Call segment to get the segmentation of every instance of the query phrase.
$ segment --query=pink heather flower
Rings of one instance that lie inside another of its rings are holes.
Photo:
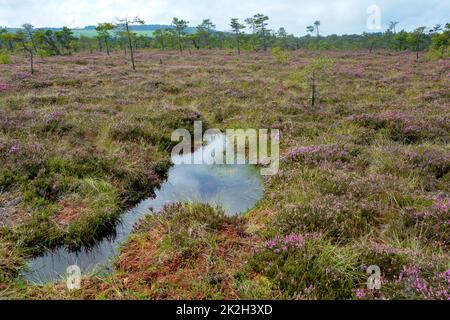
[[[424,299],[433,300],[437,299],[446,300],[450,299],[450,269],[440,273],[435,273],[433,277],[425,279],[420,268],[414,265],[415,266],[404,266],[403,269],[398,278],[394,283],[397,284],[402,284],[414,291],[418,295]]]
[[[357,289],[355,292],[356,297],[358,300],[362,300],[366,298],[366,291],[363,289]]]
[[[10,154],[15,154],[19,152],[20,151],[20,147],[16,145],[15,145],[11,146],[11,147],[9,151]]]
[[[421,212],[415,214],[416,218],[428,219],[433,218],[443,217],[450,216],[450,199],[443,198],[439,196],[437,196],[433,198],[433,205],[429,208]]]
[[[310,285],[310,286],[304,289],[304,293],[306,294],[310,294],[315,290],[315,286],[314,285]]]
[[[8,84],[0,84],[0,92],[6,92],[12,89],[12,86]]]
[[[335,145],[318,145],[314,146],[311,146],[292,148],[284,158],[284,160],[302,160],[315,163],[320,162],[324,160],[333,161],[344,161],[350,157],[350,151],[346,148],[341,146]]]
[[[308,233],[304,235],[291,234],[286,236],[281,236],[274,239],[270,240],[265,243],[265,246],[267,249],[274,250],[275,253],[279,253],[282,251],[286,252],[292,249],[301,249],[304,245],[307,240],[316,240],[321,236],[317,233]]]
[[[64,114],[63,111],[59,110],[60,111],[56,111],[50,114],[47,119],[49,121],[51,121],[59,118]]]

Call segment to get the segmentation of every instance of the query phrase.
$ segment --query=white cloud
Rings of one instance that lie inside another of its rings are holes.
[[[366,31],[367,7],[373,4],[379,5],[382,11],[382,19],[383,27],[387,27],[389,20],[395,20],[400,21],[400,28],[410,29],[422,25],[432,26],[437,23],[447,23],[446,19],[450,14],[450,1],[446,0],[411,1],[405,0],[326,0],[320,1],[290,0],[179,0],[137,0],[131,1],[102,0],[0,0],[0,25],[15,27],[27,22],[39,27],[59,27],[63,25],[74,27],[94,25],[99,22],[112,21],[117,17],[134,16],[138,15],[149,24],[169,24],[174,16],[190,21],[191,25],[196,25],[204,18],[211,18],[220,30],[228,30],[229,19],[236,16],[242,20],[256,13],[264,13],[270,16],[270,25],[274,30],[284,25],[290,33],[305,34],[306,26],[317,20],[321,20],[323,34],[342,33],[360,33]]]

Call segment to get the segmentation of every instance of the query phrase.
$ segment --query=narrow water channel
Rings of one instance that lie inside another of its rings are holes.
[[[57,281],[65,277],[67,268],[72,265],[78,265],[84,274],[102,271],[111,271],[113,259],[117,254],[121,244],[129,237],[135,224],[146,215],[155,214],[168,204],[180,202],[199,202],[219,206],[229,215],[235,215],[245,212],[254,207],[263,194],[263,185],[259,170],[251,165],[205,165],[175,165],[169,171],[167,180],[161,185],[160,189],[155,191],[155,197],[145,200],[133,209],[125,213],[117,225],[114,237],[104,239],[91,248],[83,248],[79,251],[71,251],[66,248],[62,247],[30,260],[22,275],[24,279],[32,283],[39,284]],[[201,150],[194,153],[203,152],[204,156],[214,158],[215,143],[226,144],[225,136],[219,136]]]

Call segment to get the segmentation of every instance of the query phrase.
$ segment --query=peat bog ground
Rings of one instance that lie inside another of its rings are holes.
[[[141,51],[136,54],[137,71],[133,72],[123,54],[115,53],[110,57],[99,53],[37,59],[35,76],[29,75],[25,58],[13,57],[13,63],[0,66],[0,298],[33,299],[367,299],[448,299],[450,278],[450,192],[450,105],[449,59],[416,62],[414,53],[329,51],[297,51],[290,53],[288,65],[278,64],[269,53],[246,53],[240,56],[221,50],[201,50],[188,53]],[[164,181],[170,168],[171,132],[179,128],[192,129],[198,119],[209,128],[280,129],[282,158],[279,174],[264,179],[264,195],[254,208],[240,216],[230,218],[222,210],[203,204],[174,204],[141,220],[115,260],[113,273],[84,275],[81,290],[68,292],[64,282],[44,285],[31,285],[18,276],[28,258],[60,246],[76,248],[93,244],[111,231],[124,212],[152,195]],[[308,84],[299,80],[298,74],[319,56],[335,59],[336,64],[326,81],[318,83],[318,104],[312,109]],[[366,267],[377,264],[382,270],[383,289],[375,295],[367,290]]]

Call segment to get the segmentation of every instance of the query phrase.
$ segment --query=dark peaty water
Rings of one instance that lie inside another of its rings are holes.
[[[166,205],[179,202],[199,202],[219,206],[223,208],[227,214],[234,215],[245,212],[253,207],[259,200],[263,193],[262,179],[259,171],[256,167],[249,165],[176,165],[168,172],[168,178],[155,193],[155,197],[144,201],[135,208],[125,213],[116,229],[116,236],[112,238],[105,238],[92,248],[83,248],[79,251],[75,252],[62,247],[30,260],[27,265],[26,270],[22,274],[23,278],[32,283],[38,284],[57,281],[65,278],[67,268],[72,265],[80,266],[83,274],[101,271],[112,271],[112,261],[117,254],[120,247],[127,239],[132,231],[135,224],[145,215],[156,213]],[[204,148],[203,154],[214,157],[210,150],[217,143],[225,143],[224,137],[220,137]]]

